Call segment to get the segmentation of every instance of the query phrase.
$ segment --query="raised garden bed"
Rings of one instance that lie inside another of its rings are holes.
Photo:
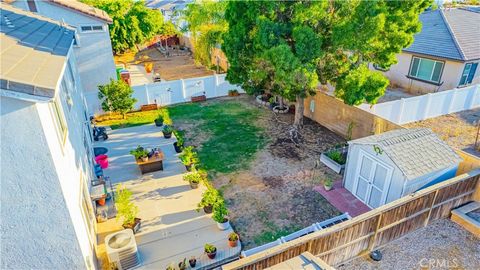
[[[140,109],[142,111],[146,111],[157,110],[158,108],[157,104],[149,104],[145,105],[142,105]]]
[[[201,95],[197,96],[192,96],[191,99],[192,102],[199,102],[206,101],[206,96],[204,95]]]
[[[348,146],[343,146],[345,147],[337,147],[322,153],[320,157],[320,161],[328,167],[334,171],[339,174],[342,174],[345,168],[346,159],[348,150]]]

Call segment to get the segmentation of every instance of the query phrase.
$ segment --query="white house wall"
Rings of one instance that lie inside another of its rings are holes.
[[[104,21],[64,7],[45,1],[35,1],[38,9],[38,13],[45,16],[61,22],[63,21],[68,24],[77,28],[77,35],[79,38],[79,46],[75,46],[74,50],[78,64],[78,69],[85,93],[98,93],[98,86],[109,82],[110,78],[116,78],[115,64],[113,58],[111,43],[108,28],[108,24]],[[104,32],[81,32],[81,25],[103,25]],[[21,1],[16,1],[12,4],[22,9],[29,10],[25,0]],[[91,100],[98,103],[89,105],[90,108],[99,108],[98,100]],[[91,115],[96,111],[90,111]]]
[[[73,54],[70,60],[71,64],[66,66],[63,78],[65,83],[60,85],[57,94],[61,101],[61,106],[66,121],[68,133],[63,147],[57,136],[57,127],[53,119],[51,108],[49,103],[37,103],[37,108],[46,137],[51,154],[54,158],[55,169],[64,195],[67,208],[74,223],[75,230],[79,244],[88,267],[86,268],[93,268],[95,264],[94,255],[95,233],[89,233],[82,210],[82,201],[81,199],[82,187],[85,183],[88,189],[92,174],[91,159],[92,153],[87,151],[91,146],[91,138],[87,136],[86,128],[88,123],[84,105],[83,94],[79,86],[78,80],[72,81],[70,75],[69,67],[74,66]],[[69,107],[69,98],[71,102]]]
[[[444,83],[440,86],[408,78],[407,77],[410,67],[411,60],[413,55],[405,52],[402,53],[397,55],[398,63],[390,67],[389,71],[383,72],[389,79],[392,86],[402,88],[414,94],[423,94],[452,89],[458,87],[462,73],[464,69],[465,63],[461,62],[451,61],[443,59],[436,59],[445,62],[440,82]],[[480,83],[480,72],[477,70],[472,84]],[[422,57],[419,54],[414,56]],[[424,57],[428,59],[432,57]],[[373,69],[372,65],[369,66]]]
[[[70,213],[64,205],[78,196],[69,198],[63,195],[59,183],[59,176],[54,164],[62,160],[54,153],[50,153],[47,138],[52,134],[45,134],[41,123],[39,114],[34,103],[11,98],[0,97],[1,119],[1,196],[2,200],[1,215],[2,224],[1,229],[2,252],[1,269],[85,269],[85,264],[80,247],[78,243],[76,233],[79,221],[70,219]],[[74,186],[73,179],[62,179],[63,183],[69,181]]]

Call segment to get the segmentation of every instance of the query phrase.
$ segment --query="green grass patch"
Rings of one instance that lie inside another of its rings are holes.
[[[265,112],[257,108],[249,107],[237,101],[222,101],[222,102],[206,104],[197,103],[183,104],[167,108],[170,116],[175,124],[176,121],[186,121],[197,125],[194,130],[187,132],[186,136],[195,136],[196,131],[209,134],[208,138],[202,145],[198,152],[202,167],[210,172],[228,173],[248,168],[257,151],[261,149],[266,145],[267,139],[264,133],[264,129],[255,124],[258,117]]]
[[[107,114],[97,117],[96,120],[99,126],[109,126],[113,129],[117,129],[122,128],[131,127],[149,124],[153,124],[155,119],[160,115],[163,115],[165,120],[164,122],[167,124],[172,122],[168,116],[168,111],[164,109],[158,109],[160,110],[144,111],[132,112],[127,114],[125,119],[119,114]]]

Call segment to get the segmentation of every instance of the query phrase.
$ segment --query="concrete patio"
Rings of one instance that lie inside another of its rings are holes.
[[[202,269],[216,265],[235,257],[240,253],[240,247],[228,248],[227,236],[233,230],[220,231],[210,216],[195,210],[205,188],[191,189],[187,182],[183,181],[182,176],[186,171],[172,145],[176,138],[164,139],[160,128],[153,125],[146,125],[109,131],[109,140],[98,142],[94,145],[108,148],[109,167],[103,171],[115,185],[122,184],[133,193],[133,200],[139,209],[138,217],[142,219],[141,227],[136,236],[136,240],[144,269],[164,269],[171,263],[177,264],[185,258],[189,259],[193,256],[197,258],[197,269]],[[164,170],[141,175],[133,156],[128,153],[139,145],[147,148],[160,147],[164,154]],[[207,242],[217,247],[217,256],[215,260],[209,260],[202,250]],[[100,227],[108,224],[98,223],[99,231],[102,231]],[[98,244],[102,244],[100,239]]]

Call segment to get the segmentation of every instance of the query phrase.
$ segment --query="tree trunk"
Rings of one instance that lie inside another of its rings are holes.
[[[297,94],[296,99],[295,112],[294,123],[293,125],[297,128],[301,128],[302,124],[303,126],[303,121],[304,103],[304,98],[298,95]]]
[[[279,106],[281,110],[282,109],[284,108],[284,102],[283,97],[280,96]]]

